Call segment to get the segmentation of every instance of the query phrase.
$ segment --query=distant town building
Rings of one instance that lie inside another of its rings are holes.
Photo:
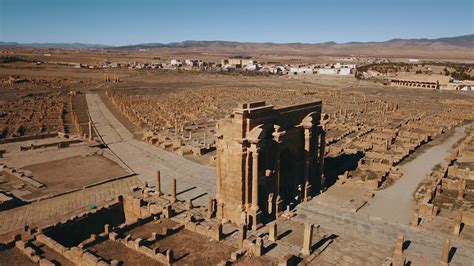
[[[234,57],[231,57],[227,59],[222,59],[221,62],[222,66],[227,65],[235,66],[235,68],[242,68],[247,65],[255,64],[258,62],[251,57],[237,56]]]
[[[449,89],[449,85],[453,80],[451,77],[438,74],[427,75],[425,74],[415,74],[403,73],[398,75],[395,77],[390,79],[390,84],[393,86],[399,86],[417,88],[443,89]]]
[[[313,74],[313,69],[311,67],[307,66],[302,66],[304,67],[290,67],[290,69],[289,74],[296,75],[309,74]]]
[[[336,75],[338,73],[338,69],[332,68],[322,68],[318,70],[318,73],[324,75]]]
[[[183,64],[182,60],[178,59],[171,59],[170,62],[171,66],[174,66],[181,67]]]
[[[318,69],[318,74],[325,75],[341,75],[345,76],[349,75],[354,74],[356,66],[355,64],[346,64],[336,63],[332,65],[327,65],[323,67]]]

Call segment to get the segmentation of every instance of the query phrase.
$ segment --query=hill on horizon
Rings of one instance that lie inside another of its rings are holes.
[[[433,44],[435,43],[461,47],[474,48],[474,34],[451,37],[445,37],[433,39],[424,38],[412,39],[405,39],[397,38],[386,41],[378,42],[369,41],[367,42],[355,42],[339,43],[332,41],[317,43],[304,43],[300,42],[286,43],[262,42],[242,42],[236,41],[208,40],[188,40],[180,42],[160,43],[141,43],[137,44],[116,46],[104,44],[72,43],[29,43],[7,42],[0,41],[0,47],[13,47],[36,48],[77,49],[106,48],[130,49],[131,48],[186,48],[215,46],[236,47],[240,45],[257,45],[280,46],[296,46],[294,47],[314,46],[357,45],[394,44]]]
[[[112,46],[100,44],[65,43],[40,43],[24,44],[12,42],[0,42],[0,47],[54,49],[102,49],[121,52],[132,52],[141,49],[157,53],[194,56],[204,54],[212,54],[225,56],[246,55],[264,58],[275,56],[291,58],[312,58],[320,56],[349,57],[376,57],[399,58],[442,59],[451,60],[474,61],[474,34],[460,36],[431,39],[393,39],[382,42],[351,42],[345,43],[327,42],[314,44],[306,43],[271,43],[224,41],[198,41],[192,40],[180,42],[164,43],[146,43],[122,46]]]

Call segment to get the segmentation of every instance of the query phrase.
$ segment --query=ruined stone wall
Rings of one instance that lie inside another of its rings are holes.
[[[103,208],[76,219],[73,223],[60,224],[49,230],[45,230],[45,234],[67,247],[71,247],[76,246],[92,234],[98,234],[104,231],[103,230],[106,223],[112,226],[116,226],[125,222],[124,212],[122,203],[120,202],[107,208]]]
[[[89,138],[89,134],[92,133],[92,137],[96,136],[95,131],[89,132],[89,123],[90,119],[87,110],[87,104],[85,94],[79,93],[80,94],[75,93],[71,93],[68,97],[69,105],[69,111],[73,128],[70,128],[69,131],[76,133],[85,138]]]

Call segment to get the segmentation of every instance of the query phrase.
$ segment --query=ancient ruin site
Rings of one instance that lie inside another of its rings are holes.
[[[401,266],[409,265],[474,266],[474,36],[472,32],[472,3],[462,0],[443,4],[435,1],[422,8],[397,0],[401,6],[414,8],[402,11],[374,1],[317,4],[304,1],[294,6],[287,1],[234,3],[205,0],[198,5],[193,1],[140,1],[139,7],[123,0],[112,6],[104,1],[45,1],[20,0],[21,4],[8,0],[0,1],[0,56],[0,266],[21,265],[133,266],[138,265],[368,265]],[[384,20],[393,15],[408,34],[398,34],[398,28]],[[433,23],[411,28],[404,24],[405,19]],[[445,23],[453,33],[468,32],[449,38],[439,23]],[[352,20],[350,31],[340,24]],[[209,41],[173,41],[189,38]],[[398,36],[420,36],[402,39]]]

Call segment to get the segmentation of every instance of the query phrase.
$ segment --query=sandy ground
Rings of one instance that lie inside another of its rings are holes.
[[[29,260],[27,256],[22,254],[21,251],[16,248],[12,248],[4,251],[0,251],[0,266],[20,265],[25,266],[34,265],[38,265]]]
[[[216,265],[223,260],[230,258],[231,253],[236,250],[235,249],[221,242],[209,241],[201,235],[186,229],[183,229],[176,233],[168,236],[152,245],[151,248],[157,248],[161,251],[172,249],[174,255],[177,260],[173,265]]]
[[[31,171],[34,175],[33,179],[46,185],[48,193],[58,193],[77,188],[100,181],[127,174],[127,172],[114,162],[100,155],[86,156],[88,157],[78,156],[72,157],[40,164],[36,164],[25,167],[23,169]]]
[[[413,195],[418,186],[433,167],[442,162],[449,154],[453,145],[465,135],[465,126],[461,126],[456,129],[454,134],[442,143],[427,150],[412,161],[402,166],[403,176],[393,185],[386,189],[376,192],[374,198],[364,207],[359,212],[365,213],[371,216],[379,217],[385,220],[405,224],[409,224],[416,206]]]
[[[149,266],[154,265],[162,265],[154,260],[138,252],[127,247],[120,243],[111,240],[107,240],[91,248],[90,251],[109,261],[115,259],[122,262],[122,265],[145,265]]]

